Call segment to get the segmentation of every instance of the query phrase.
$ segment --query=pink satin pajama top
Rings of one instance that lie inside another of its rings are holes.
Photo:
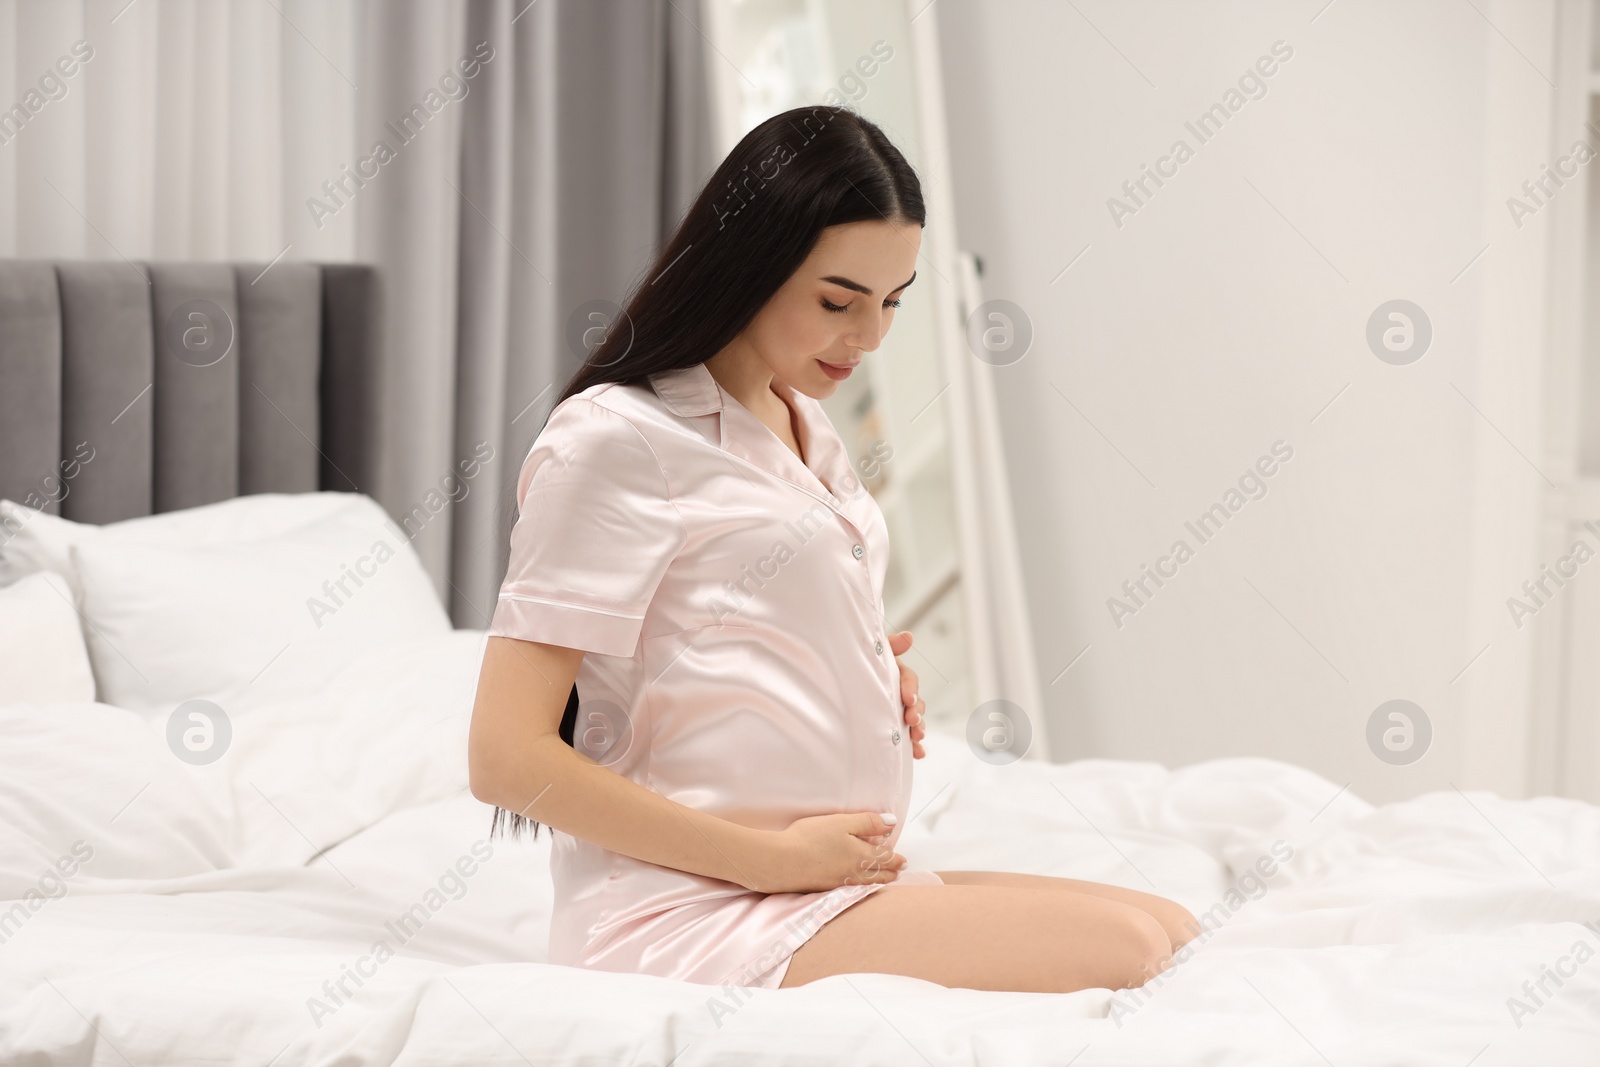
[[[804,463],[777,435],[698,366],[651,375],[648,385],[593,385],[556,406],[521,468],[509,563],[489,634],[586,650],[576,681],[581,701],[573,745],[610,769],[683,805],[749,826],[777,830],[804,816],[839,812],[896,812],[892,848],[908,817],[913,748],[902,720],[898,666],[888,644],[882,597],[889,545],[883,513],[853,473],[845,446],[817,401],[776,381],[773,386],[794,410]],[[642,862],[557,831],[551,861],[555,898],[550,941],[550,962],[706,983],[777,987],[795,950],[831,917],[884,885],[849,884],[826,892],[761,894],[728,882]],[[893,884],[938,884],[933,872],[906,870]]]

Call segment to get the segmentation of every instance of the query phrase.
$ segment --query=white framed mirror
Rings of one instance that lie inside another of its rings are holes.
[[[863,480],[884,512],[892,542],[884,595],[889,624],[915,633],[914,650],[903,659],[917,671],[932,727],[965,735],[986,701],[1006,697],[1032,712],[1039,708],[1028,642],[1022,658],[999,664],[992,644],[1027,628],[1023,611],[1012,610],[1008,625],[996,625],[986,569],[984,516],[994,510],[979,491],[971,441],[971,374],[961,326],[975,300],[976,274],[955,245],[941,104],[927,88],[936,73],[925,53],[935,49],[930,20],[918,28],[926,0],[706,0],[709,78],[716,115],[719,153],[725,154],[756,124],[776,113],[807,104],[847,104],[880,126],[916,169],[923,183],[929,217],[918,265],[919,276],[877,353],[824,404]],[[1034,729],[1026,754],[1036,759],[1047,755],[1043,729]]]

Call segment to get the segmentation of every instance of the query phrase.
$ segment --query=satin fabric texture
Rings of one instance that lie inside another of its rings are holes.
[[[773,390],[790,405],[804,461],[700,365],[651,375],[647,383],[594,385],[557,404],[521,467],[509,560],[489,634],[586,650],[576,680],[580,701],[573,745],[609,769],[688,807],[756,828],[779,830],[805,816],[842,812],[893,812],[899,820],[887,844],[892,849],[907,819],[912,779],[912,747],[899,694],[899,670],[888,643],[882,596],[890,543],[882,512],[853,470],[845,446],[819,402],[774,380]],[[555,831],[551,865],[555,896],[548,958],[554,963],[720,985],[777,987],[793,953],[829,918],[885,885],[851,883],[825,892],[761,894],[735,883],[656,866]],[[906,870],[890,885],[939,883],[931,871]]]

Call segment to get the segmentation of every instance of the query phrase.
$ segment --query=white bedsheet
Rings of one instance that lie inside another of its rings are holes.
[[[959,738],[930,738],[901,849],[916,867],[1020,870],[1111,882],[1165,894],[1218,923],[1174,969],[1141,990],[1044,996],[951,990],[891,975],[846,975],[794,990],[730,990],[545,965],[548,838],[487,841],[491,810],[465,792],[464,741],[483,635],[461,631],[355,664],[317,697],[251,708],[235,717],[233,749],[211,767],[190,767],[169,756],[159,724],[101,704],[0,707],[0,1063],[57,1064],[831,1064],[1411,1064],[1447,1067],[1600,1063],[1600,807],[1550,798],[1516,802],[1455,790],[1376,808],[1309,771],[1264,759],[1217,760],[1181,768],[1103,760],[993,767],[972,758]],[[40,876],[81,839],[95,854],[59,884]],[[1259,882],[1248,872],[1265,856],[1276,865]],[[415,928],[395,925],[410,908]]]

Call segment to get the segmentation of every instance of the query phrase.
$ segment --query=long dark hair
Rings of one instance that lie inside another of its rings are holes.
[[[878,126],[847,107],[818,105],[793,109],[768,118],[745,135],[712,175],[645,276],[637,280],[622,315],[588,354],[552,407],[594,385],[643,383],[650,374],[699,365],[728,345],[804,262],[825,228],[861,221],[926,222],[920,182],[911,166]],[[562,740],[572,745],[579,706],[577,685],[572,686],[560,729]],[[490,836],[508,817],[513,838],[530,822],[536,838],[539,822],[497,807]]]

